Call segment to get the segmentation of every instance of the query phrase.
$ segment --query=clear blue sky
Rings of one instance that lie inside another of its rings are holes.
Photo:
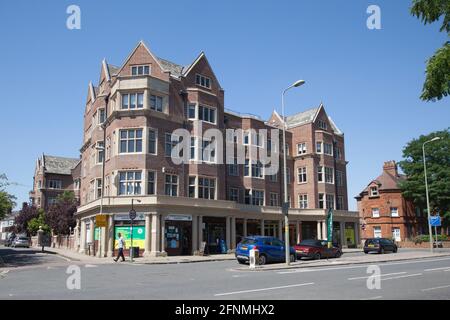
[[[183,65],[189,64],[203,49],[225,91],[225,103],[227,108],[257,114],[267,119],[274,108],[280,108],[280,91],[298,78],[306,79],[307,84],[299,89],[290,91],[286,101],[287,113],[295,113],[316,106],[322,101],[328,113],[345,133],[348,165],[349,208],[356,209],[354,197],[370,180],[378,175],[385,160],[400,160],[403,146],[414,137],[448,127],[450,123],[450,98],[436,103],[420,102],[419,97],[424,79],[425,61],[446,39],[446,35],[438,32],[438,25],[425,26],[409,14],[410,0],[386,1],[377,0],[329,1],[247,1],[237,0],[215,1],[80,1],[16,1],[0,1],[1,69],[0,88],[2,95],[0,172],[6,173],[11,181],[24,185],[9,188],[18,198],[18,204],[28,199],[36,158],[43,153],[77,158],[82,139],[82,122],[88,82],[98,83],[101,61],[104,57],[112,64],[120,65],[140,39],[144,40],[155,54]],[[66,25],[66,9],[71,3],[81,7],[81,30],[67,30]],[[381,7],[382,30],[370,30],[366,28],[367,8],[371,3]]]

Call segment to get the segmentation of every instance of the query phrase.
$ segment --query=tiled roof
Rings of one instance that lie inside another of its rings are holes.
[[[286,123],[288,127],[295,126],[293,125],[298,125],[308,123],[313,121],[314,117],[316,114],[319,107],[315,107],[317,108],[312,108],[302,112],[289,116],[286,117]]]
[[[170,71],[173,76],[179,77],[182,75],[183,69],[184,67],[182,66],[167,60],[157,57],[157,58],[159,62],[165,70]]]
[[[77,165],[80,160],[81,159],[71,158],[59,157],[55,156],[43,155],[43,163],[45,168],[45,172],[49,173],[60,174],[70,175],[71,173],[71,169],[72,169]]]
[[[121,68],[110,64],[108,64],[108,68],[110,72],[111,77],[112,76],[117,74],[120,69]]]
[[[369,187],[372,183],[373,182],[377,183],[379,187],[377,188],[380,190],[393,190],[400,189],[399,186],[399,182],[400,182],[406,179],[406,175],[399,174],[395,176],[385,171],[383,171],[383,173],[375,179],[371,181],[367,187],[361,192],[359,196],[363,196],[361,194],[369,191]]]

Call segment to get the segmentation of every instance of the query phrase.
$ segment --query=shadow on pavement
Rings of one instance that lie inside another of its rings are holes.
[[[18,249],[14,248],[0,247],[0,267],[18,267],[32,265],[37,265],[45,263],[51,262],[55,259],[53,252],[41,252],[41,250],[31,249]],[[48,255],[51,254],[51,256]]]

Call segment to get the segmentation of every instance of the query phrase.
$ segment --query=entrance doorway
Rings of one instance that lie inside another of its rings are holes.
[[[165,220],[165,250],[169,256],[186,255],[192,255],[192,221],[187,221]]]

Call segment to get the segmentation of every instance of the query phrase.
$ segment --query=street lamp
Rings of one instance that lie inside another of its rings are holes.
[[[290,263],[290,252],[289,229],[288,211],[289,207],[287,188],[287,161],[286,138],[286,124],[284,102],[284,95],[289,89],[303,85],[306,82],[303,80],[298,80],[283,91],[282,96],[282,108],[283,130],[283,165],[284,187],[284,202],[282,208],[284,214],[285,230],[285,254],[286,264],[289,265]]]
[[[134,220],[136,217],[136,212],[134,209],[134,201],[136,201],[141,204],[141,200],[132,198],[131,201],[131,209],[129,212],[129,217],[131,221],[131,227],[130,238],[131,242],[130,249],[130,261],[133,262],[134,251],[133,246],[133,224]]]
[[[104,190],[105,170],[105,154],[106,156],[105,149],[105,140],[104,138],[103,146],[96,146],[96,150],[101,151],[103,151],[102,160],[102,176],[101,185],[100,206],[100,210],[99,215],[103,215],[103,202]],[[102,241],[101,231],[101,227],[99,227],[99,242],[98,240],[99,246],[99,257],[102,257],[101,247]],[[104,136],[106,132],[106,128],[103,128],[104,134]]]
[[[429,236],[430,248],[432,254],[433,252],[432,233],[432,229],[430,219],[431,218],[430,213],[429,195],[428,191],[427,176],[426,166],[425,151],[425,144],[429,143],[430,142],[436,141],[441,139],[440,137],[436,137],[423,143],[422,150],[423,148],[423,162],[424,168],[425,182],[426,192],[427,210],[428,222],[429,232]]]

